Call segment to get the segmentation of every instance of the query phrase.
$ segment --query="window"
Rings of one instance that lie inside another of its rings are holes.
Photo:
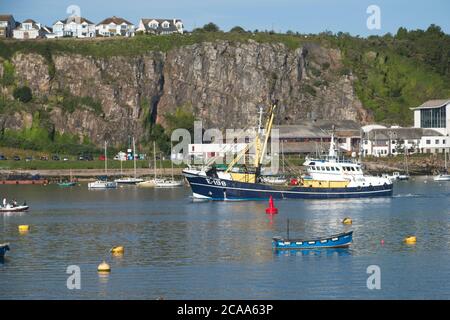
[[[427,144],[431,144],[431,140],[426,140],[426,144],[429,145]]]
[[[330,171],[330,167],[327,166],[326,169],[326,171]]]
[[[331,171],[335,171],[335,167],[331,167]]]
[[[421,123],[421,127],[424,128],[446,128],[446,106],[445,106],[438,108],[424,109],[420,110]]]
[[[435,144],[439,144],[439,140],[437,138],[435,141]]]

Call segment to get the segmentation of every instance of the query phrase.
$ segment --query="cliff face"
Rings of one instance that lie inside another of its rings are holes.
[[[130,57],[119,56],[103,58],[52,53],[52,67],[45,58],[37,54],[16,54],[12,59],[18,84],[29,86],[40,102],[37,108],[46,109],[56,130],[89,137],[91,141],[100,145],[105,138],[115,144],[125,143],[128,135],[134,135],[139,139],[147,136],[149,121],[164,122],[164,113],[173,112],[177,107],[190,108],[198,118],[203,119],[205,127],[230,128],[241,128],[256,124],[257,106],[268,106],[272,97],[279,100],[280,112],[277,118],[278,123],[293,124],[302,119],[322,119],[353,120],[365,123],[371,118],[354,93],[352,76],[341,75],[342,66],[340,51],[310,44],[294,51],[281,44],[263,44],[252,41],[237,43],[219,41],[214,43],[202,43],[174,49],[166,53],[150,52],[146,55]],[[100,112],[81,106],[69,111],[65,110],[58,98],[62,91],[77,97],[89,97],[101,103]],[[30,113],[16,113],[1,116],[4,127],[18,128],[30,125]]]

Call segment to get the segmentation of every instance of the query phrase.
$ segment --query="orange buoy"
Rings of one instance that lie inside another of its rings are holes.
[[[266,213],[267,214],[278,214],[278,210],[274,205],[273,197],[271,196],[270,195],[269,202],[269,207],[265,209]]]

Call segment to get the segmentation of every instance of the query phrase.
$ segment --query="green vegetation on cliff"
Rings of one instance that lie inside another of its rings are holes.
[[[21,149],[40,151],[47,151],[53,153],[57,153],[72,154],[97,152],[98,149],[87,140],[82,141],[77,137],[67,133],[60,133],[55,130],[53,125],[48,118],[48,114],[44,111],[38,111],[33,114],[33,121],[30,128],[24,128],[18,131],[7,129],[3,129],[0,133],[0,146],[5,147],[9,147]]]
[[[116,56],[138,56],[154,51],[166,52],[189,45],[205,42],[228,41],[232,44],[245,42],[251,40],[261,43],[283,44],[292,51],[306,44],[318,44],[322,46],[341,49],[344,66],[337,72],[336,76],[355,76],[355,91],[365,108],[373,113],[375,121],[388,124],[411,125],[413,115],[409,108],[418,106],[428,99],[450,98],[450,36],[445,34],[438,26],[432,25],[426,30],[417,30],[409,31],[401,27],[396,35],[374,36],[367,38],[354,37],[344,33],[332,34],[327,32],[316,35],[307,35],[290,32],[286,34],[279,34],[271,32],[249,32],[240,27],[235,27],[229,32],[221,32],[215,24],[209,24],[192,33],[181,35],[165,35],[161,36],[139,35],[133,38],[61,39],[18,41],[0,41],[0,66],[3,71],[0,84],[11,92],[19,89],[12,59],[16,52],[37,53],[43,56],[48,65],[50,78],[54,77],[56,72],[53,57],[61,53],[85,55],[100,58],[106,58]],[[66,91],[54,92],[47,97],[39,97],[32,93],[22,92],[15,101],[6,96],[0,97],[0,113],[26,110],[30,113],[41,112],[40,122],[53,107],[59,107],[70,113],[79,108],[87,109],[97,116],[103,112],[101,102],[89,97],[77,97]],[[51,125],[43,126],[41,122],[38,128],[24,129],[19,132],[3,130],[0,139],[2,145],[26,146],[32,149],[61,149],[64,143],[73,151],[78,150],[75,146],[80,141],[72,137],[60,138]],[[155,115],[149,110],[144,110],[150,140],[145,142],[157,141],[160,150],[166,152],[170,146],[168,140],[170,129],[184,127],[190,131],[189,125],[194,119],[193,113],[182,108],[171,114],[164,114],[164,127],[155,123]],[[324,63],[315,67],[309,65],[308,70],[314,77],[314,82],[304,84],[301,89],[307,95],[320,97],[320,88],[328,85],[327,81],[333,81],[322,76],[330,67],[330,63]],[[150,101],[143,99],[141,105],[150,105]],[[41,110],[44,104],[49,109]]]
[[[355,89],[364,107],[372,111],[376,121],[389,124],[412,125],[413,115],[409,108],[418,106],[427,100],[449,98],[450,94],[450,36],[443,33],[439,27],[432,25],[425,31],[421,30],[409,31],[401,27],[395,37],[389,34],[382,37],[371,37],[367,39],[356,38],[343,34],[328,37],[328,39],[342,50],[346,67],[357,76]]]

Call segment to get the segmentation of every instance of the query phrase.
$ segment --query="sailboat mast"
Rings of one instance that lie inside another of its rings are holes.
[[[289,219],[287,219],[287,239],[289,239]]]
[[[156,163],[156,144],[154,140],[153,145],[153,150],[154,166],[154,176],[155,182],[157,177],[156,174],[156,166],[157,168]]]
[[[408,149],[406,145],[406,142],[405,144],[405,166],[407,176],[409,173],[407,158],[407,155]]]
[[[171,176],[173,182],[174,180],[173,167],[172,152],[172,141],[171,143],[171,149],[170,154],[171,170]]]
[[[105,174],[107,177],[107,143],[105,139],[104,145],[105,149],[104,147],[105,164]]]
[[[135,143],[135,139],[133,136],[133,152],[134,168],[134,178],[136,179],[136,154]]]
[[[447,166],[447,154],[448,150],[449,149],[445,148],[444,157],[445,165],[445,169],[446,173],[448,171]]]

